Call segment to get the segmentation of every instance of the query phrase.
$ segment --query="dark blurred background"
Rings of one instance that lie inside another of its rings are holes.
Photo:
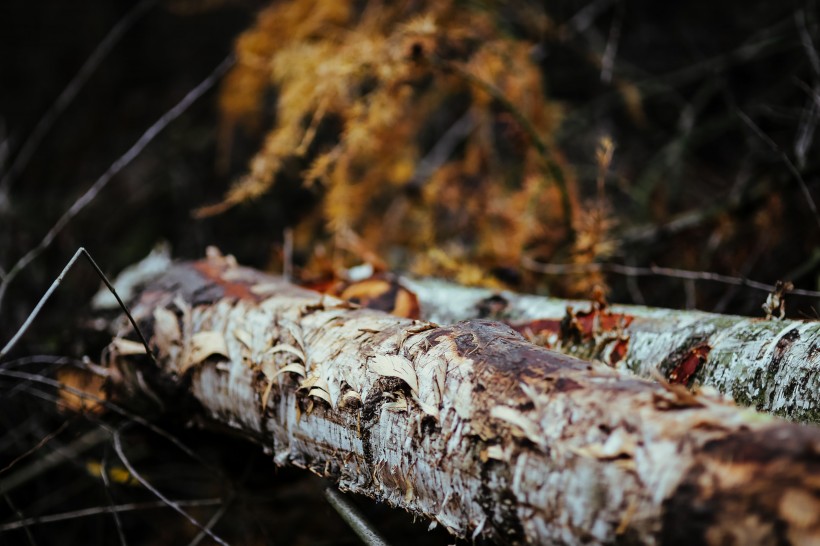
[[[604,134],[617,144],[606,193],[619,218],[617,262],[641,267],[656,264],[746,277],[768,283],[789,279],[802,289],[817,290],[820,270],[820,222],[808,199],[820,200],[816,127],[820,111],[820,37],[816,2],[708,2],[662,3],[645,0],[597,0],[487,5],[512,34],[533,41],[532,55],[542,69],[548,96],[566,107],[557,142],[578,175],[580,195],[594,196],[597,168],[591,152]],[[0,211],[0,266],[6,271],[43,237],[60,215],[157,119],[203,79],[231,52],[235,38],[252,23],[261,0],[177,0],[153,3],[115,45],[12,182]],[[50,248],[16,278],[0,307],[0,342],[5,344],[78,246],[85,246],[110,275],[143,257],[160,241],[168,241],[177,257],[198,257],[212,243],[251,266],[265,267],[281,242],[283,195],[275,194],[212,219],[194,220],[190,211],[218,200],[261,142],[263,131],[237,136],[229,166],[217,166],[219,119],[217,85],[163,132],[60,233]],[[276,471],[257,446],[222,441],[171,421],[166,427],[228,475],[224,480],[144,429],[133,427],[124,435],[135,462],[174,497],[229,497],[227,483],[238,489],[215,530],[234,543],[355,544],[354,537],[322,499],[320,484],[293,471]],[[81,0],[75,2],[6,0],[0,3],[0,173],[8,169],[31,131],[100,41],[137,2]],[[90,506],[154,500],[150,494],[129,482],[104,485],[88,464],[117,460],[105,441],[6,493],[0,492],[0,523]],[[54,412],[51,388],[0,376],[0,469],[52,432],[60,431],[45,447],[1,474],[1,478],[97,429],[93,422]],[[80,262],[13,355],[94,353],[84,328],[90,298],[101,283],[89,267]],[[609,275],[611,301],[758,315],[766,293],[718,284]],[[0,533],[0,543],[118,543],[117,525],[109,514]],[[166,508],[122,514],[121,521],[128,544],[180,544],[194,539],[197,530]],[[359,501],[396,545],[428,539],[446,543],[445,534],[431,535],[391,511]],[[817,319],[816,298],[789,299],[789,316]],[[43,361],[14,369],[43,374],[51,368]],[[206,521],[218,508],[212,507],[191,510]]]

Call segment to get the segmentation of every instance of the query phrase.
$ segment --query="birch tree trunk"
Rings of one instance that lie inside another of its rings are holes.
[[[659,374],[672,383],[693,387],[707,386],[733,398],[737,403],[800,422],[820,423],[820,321],[761,319],[708,313],[622,305],[603,307],[592,302],[565,300],[463,287],[442,281],[402,279],[402,283],[419,298],[422,318],[443,323],[482,317],[503,321],[538,344],[584,359],[595,359],[621,370],[627,370],[643,377],[654,378]]]
[[[114,389],[122,395],[191,408],[184,400],[195,397],[205,415],[263,443],[279,465],[297,465],[337,482],[341,489],[361,493],[436,521],[456,536],[482,538],[508,543],[599,544],[816,544],[820,539],[820,431],[740,409],[716,397],[694,396],[680,386],[658,384],[535,346],[508,326],[483,320],[441,326],[362,309],[235,265],[230,259],[212,257],[207,261],[175,265],[140,291],[132,309],[158,358],[155,363],[139,353],[133,332],[125,330],[111,344],[105,359],[114,371]]]

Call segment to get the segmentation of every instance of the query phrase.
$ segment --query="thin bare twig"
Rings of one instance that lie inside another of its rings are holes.
[[[9,377],[50,386],[67,392],[82,398],[94,401],[109,410],[147,428],[147,429],[170,442],[184,453],[204,466],[223,480],[228,481],[221,469],[210,464],[174,436],[141,416],[125,409],[120,406],[100,397],[65,384],[56,380],[36,374],[0,368],[0,377]]]
[[[20,511],[12,500],[8,493],[2,488],[2,484],[0,484],[0,492],[9,507],[15,514],[20,520],[27,520],[23,516],[22,512]],[[29,528],[30,524],[25,524],[20,526],[23,527],[28,541],[31,546],[35,546],[36,543],[30,529]]]
[[[110,507],[114,507],[114,500],[111,491],[111,489],[108,466],[108,458],[110,450],[108,445],[106,445],[106,449],[101,463],[100,476],[103,482],[105,495]],[[112,511],[111,513],[114,520],[121,546],[127,546],[127,540],[126,540],[122,522],[117,511]]]
[[[0,488],[7,493],[49,470],[62,462],[98,445],[109,437],[106,431],[95,428],[67,445],[61,450],[53,451],[43,456],[0,481]]]
[[[6,132],[5,120],[0,117],[0,173],[4,172],[6,168],[6,164],[10,155],[10,138]],[[2,207],[2,203],[0,203],[0,211]]]
[[[221,520],[230,508],[233,503],[233,495],[224,502],[221,505],[214,515],[207,521],[206,528],[211,531],[215,525]],[[200,531],[197,535],[187,546],[197,546],[207,536],[204,531]]]
[[[59,355],[48,355],[42,354],[40,355],[29,355],[14,359],[8,361],[0,364],[0,369],[9,369],[22,367],[35,364],[49,364],[57,366],[71,364],[80,367],[84,367],[86,363],[83,361],[69,356]]]
[[[811,145],[820,114],[820,102],[818,98],[820,94],[820,85],[815,83],[814,89],[810,91],[809,105],[803,109],[804,113],[800,118],[794,145],[794,151],[796,160],[801,169],[805,167],[806,154]],[[806,19],[805,13],[803,9],[795,11],[795,21],[801,38],[801,42],[815,74],[815,81],[820,77],[820,57],[814,44]]]
[[[324,491],[325,497],[329,503],[366,546],[388,546],[388,543],[364,517],[359,510],[335,489],[331,487],[327,487]]]
[[[814,44],[810,31],[808,27],[804,10],[800,9],[795,12],[794,16],[803,47],[808,57],[813,70],[817,76],[820,76],[820,57]]]
[[[411,179],[406,185],[410,187],[419,188],[443,165],[447,162],[456,148],[472,131],[476,124],[476,122],[468,109],[456,122],[452,124],[423,159],[419,163]]]
[[[6,172],[0,177],[0,202],[8,198],[8,193],[17,176],[21,173],[56,120],[68,107],[104,59],[130,28],[155,4],[157,0],[142,0],[123,16],[111,29],[86,60],[79,70],[39,121],[32,132],[25,141]]]
[[[20,272],[49,247],[55,238],[75,216],[94,200],[99,193],[110,181],[117,174],[140,154],[149,143],[173,121],[186,111],[189,107],[215,84],[219,79],[234,63],[234,55],[229,55],[199,84],[185,95],[183,99],[154,122],[128,150],[114,162],[108,168],[83,195],[78,198],[73,204],[58,220],[39,243],[16,262],[7,273],[0,284],[0,308],[2,308],[2,301],[9,285]]]
[[[81,246],[75,253],[29,315],[24,323],[17,331],[10,341],[0,350],[0,362],[9,353],[29,328],[45,304],[63,280],[66,275],[80,256],[85,256],[105,285],[109,289],[128,318],[130,322],[140,339],[147,353],[154,362],[156,362],[155,358],[146,340],[127,307],[120,297],[107,277],[88,252]]]
[[[594,23],[596,18],[613,4],[616,0],[595,0],[588,3],[574,15],[563,25],[562,29],[567,29],[562,33],[582,33]]]
[[[169,505],[159,500],[151,502],[131,503],[112,506],[93,507],[55,514],[27,518],[12,522],[0,524],[0,532],[8,531],[35,524],[51,523],[109,513],[118,513],[148,509],[165,508]],[[177,505],[183,507],[199,507],[218,506],[224,502],[220,499],[203,499],[199,500],[174,500]]]
[[[55,430],[44,437],[36,444],[31,448],[17,457],[0,470],[0,475],[8,471],[19,462],[40,449],[52,439],[62,432],[69,425],[70,421],[65,421]]]
[[[225,546],[229,544],[215,534],[187,512],[175,501],[167,497],[143,477],[132,465],[123,450],[121,440],[121,430],[115,430],[113,433],[113,443],[115,451],[122,462],[131,475],[144,487],[191,523],[219,544]]]
[[[615,57],[616,57],[620,39],[624,12],[624,8],[622,3],[617,10],[611,25],[609,35],[605,49],[601,59],[601,72],[600,77],[602,82],[608,84],[612,81],[614,70]]]
[[[743,286],[768,292],[774,291],[776,286],[744,278],[703,271],[694,271],[655,266],[645,267],[638,267],[612,263],[566,264],[552,264],[542,263],[525,256],[521,263],[524,268],[540,273],[551,275],[564,275],[578,273],[605,272],[631,276],[658,276],[699,281],[709,281],[732,285]],[[810,297],[820,297],[820,291],[815,291],[795,288],[789,291],[790,295]]]

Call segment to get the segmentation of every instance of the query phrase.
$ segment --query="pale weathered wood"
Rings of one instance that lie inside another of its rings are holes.
[[[566,300],[464,287],[439,280],[421,279],[402,279],[402,283],[418,296],[423,319],[445,323],[475,318],[490,318],[505,322],[537,343],[583,359],[595,359],[621,370],[629,371],[646,378],[664,377],[671,382],[694,388],[706,386],[732,397],[737,403],[800,422],[820,423],[820,321],[766,319],[627,305],[614,305],[602,308],[594,302]]]
[[[110,346],[106,360],[116,371],[115,391],[133,398],[158,399],[172,407],[193,395],[205,415],[263,443],[278,464],[301,466],[335,481],[341,489],[356,491],[434,520],[458,536],[486,538],[504,543],[607,544],[816,544],[820,537],[820,431],[735,407],[716,397],[693,396],[680,386],[665,386],[529,344],[510,327],[483,320],[440,326],[357,308],[234,264],[230,259],[213,256],[207,261],[175,265],[139,291],[132,308],[158,356],[158,366],[140,353],[127,329]]]

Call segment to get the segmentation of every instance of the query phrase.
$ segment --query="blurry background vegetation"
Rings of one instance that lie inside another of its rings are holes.
[[[247,265],[281,271],[287,232],[291,234],[296,278],[313,283],[333,280],[344,268],[365,262],[379,268],[450,277],[459,282],[586,298],[600,285],[612,301],[758,315],[766,293],[719,284],[588,272],[546,276],[524,267],[533,261],[585,266],[600,262],[646,267],[652,264],[745,277],[772,284],[781,278],[805,289],[818,289],[820,224],[811,202],[820,198],[816,128],[820,109],[820,36],[816,2],[707,2],[661,3],[644,0],[505,2],[355,2],[216,0],[166,0],[150,5],[103,61],[0,200],[0,267],[6,270],[39,240],[79,195],[158,118],[234,50],[238,62],[224,80],[168,128],[92,202],[14,282],[0,309],[1,341],[7,340],[77,247],[84,244],[110,274],[142,258],[158,241],[168,241],[177,257],[196,258],[212,243]],[[164,425],[228,474],[223,480],[139,426],[124,433],[135,463],[162,489],[180,498],[232,498],[214,529],[232,543],[343,543],[355,540],[323,502],[317,484],[298,473],[275,471],[256,446],[238,444],[228,451],[207,434],[187,432],[171,415]],[[87,57],[136,2],[89,0],[76,2],[6,0],[0,6],[0,173],[9,168],[28,134]],[[0,522],[83,507],[154,500],[127,480],[106,484],[89,469],[103,460],[120,465],[104,442],[0,498]],[[58,429],[46,446],[1,474],[0,480],[97,426],[85,419],[54,412],[52,388],[0,376],[0,469]],[[99,280],[82,263],[61,288],[15,354],[97,355],[99,348],[85,318]],[[183,543],[197,532],[169,509],[121,515],[127,543]],[[105,515],[31,527],[35,542],[113,542],[119,540],[115,519]],[[363,504],[397,544],[427,533],[385,509]],[[789,299],[790,317],[817,318],[815,299]],[[42,358],[19,369],[43,374],[54,367]],[[20,530],[2,534],[0,542],[23,543],[30,538]],[[191,510],[205,521],[219,508],[209,507]],[[319,513],[324,526],[309,523]]]

